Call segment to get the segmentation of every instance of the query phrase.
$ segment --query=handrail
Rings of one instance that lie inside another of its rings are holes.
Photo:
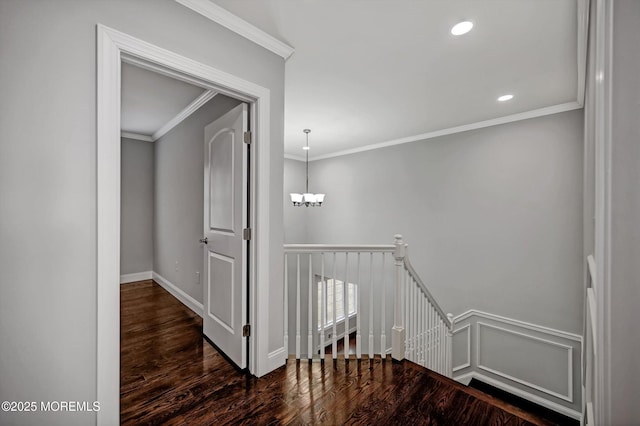
[[[318,244],[284,244],[284,253],[310,253],[333,252],[371,252],[380,253],[378,252],[392,253],[395,249],[395,245],[356,245],[340,244],[336,245]]]
[[[415,281],[418,285],[420,289],[425,295],[431,304],[436,310],[439,314],[441,318],[448,326],[450,328],[453,326],[452,322],[444,312],[415,270],[410,262],[408,254],[408,247],[409,246],[405,245],[405,252],[404,263],[405,267],[411,276]]]

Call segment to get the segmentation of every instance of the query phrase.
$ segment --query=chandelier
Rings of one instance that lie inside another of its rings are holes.
[[[314,194],[309,192],[308,164],[309,142],[309,133],[312,131],[309,129],[304,129],[303,131],[306,135],[306,146],[302,148],[306,151],[306,190],[304,194],[296,193],[290,193],[291,200],[294,206],[321,206],[324,200],[325,194]]]

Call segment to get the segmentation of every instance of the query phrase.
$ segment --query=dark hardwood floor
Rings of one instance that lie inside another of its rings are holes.
[[[522,410],[504,403],[475,389],[471,389],[407,361],[399,363],[380,359],[361,361],[339,359],[313,362],[289,360],[286,365],[260,379],[238,372],[201,336],[202,320],[153,281],[121,285],[121,421],[123,425],[155,424],[180,425],[266,424],[391,425],[546,425],[551,424]]]

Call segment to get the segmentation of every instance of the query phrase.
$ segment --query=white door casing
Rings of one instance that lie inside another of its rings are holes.
[[[243,229],[248,226],[247,219],[247,194],[248,146],[243,142],[244,134],[248,129],[248,118],[247,105],[243,103],[205,127],[204,150],[204,221],[203,234],[207,241],[204,267],[205,275],[203,303],[204,307],[203,326],[203,333],[212,342],[234,363],[240,368],[247,368],[247,339],[243,335],[243,326],[247,317],[247,243],[243,238]]]
[[[285,359],[278,357],[270,358],[268,347],[270,304],[258,304],[255,300],[268,300],[273,269],[271,259],[279,256],[270,249],[273,231],[270,227],[271,194],[270,187],[272,181],[270,153],[271,147],[271,97],[269,89],[108,27],[98,23],[96,27],[97,35],[97,143],[96,147],[97,167],[97,267],[97,357],[96,398],[101,404],[101,409],[97,414],[97,425],[118,425],[120,389],[119,373],[120,345],[120,269],[120,96],[121,92],[120,77],[121,61],[139,59],[148,62],[146,68],[189,81],[196,79],[206,87],[214,89],[226,95],[250,102],[252,122],[253,142],[259,142],[252,151],[251,159],[255,172],[251,177],[251,219],[253,226],[251,249],[251,281],[250,318],[253,325],[249,357],[249,371],[259,377],[283,364]]]

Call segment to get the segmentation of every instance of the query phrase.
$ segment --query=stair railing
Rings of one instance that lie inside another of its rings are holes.
[[[396,311],[393,337],[397,335],[393,351],[394,359],[399,360],[405,358],[448,377],[452,377],[452,337],[453,315],[444,312],[413,267],[408,257],[408,247],[402,240],[402,235],[395,235],[396,293]]]
[[[408,260],[408,248],[400,235],[396,235],[394,245],[354,245],[288,244],[284,246],[284,337],[285,349],[296,359],[324,359],[329,354],[334,360],[339,357],[361,359],[380,357],[385,360],[389,355],[396,360],[408,359],[451,378],[452,332],[452,315],[446,316]],[[387,337],[390,333],[391,337],[390,347]]]

